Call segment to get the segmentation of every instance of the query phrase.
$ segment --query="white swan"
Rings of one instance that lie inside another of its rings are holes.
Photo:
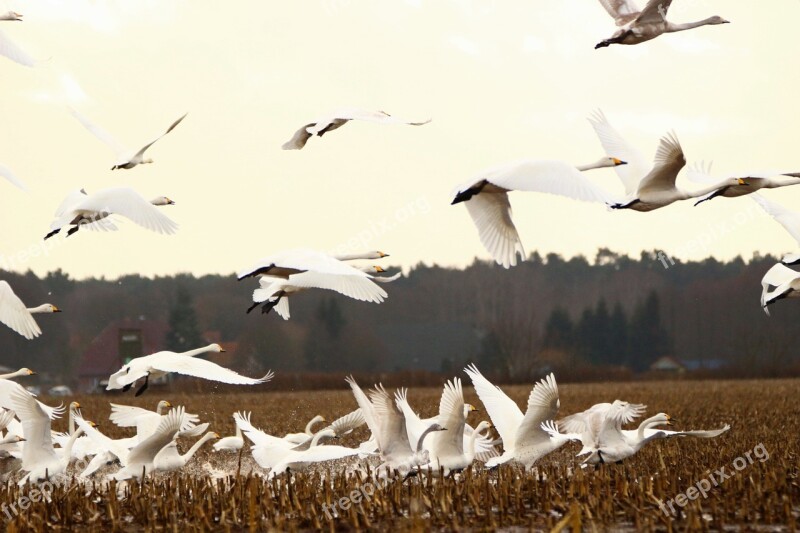
[[[478,231],[481,242],[497,263],[507,268],[517,265],[517,252],[525,260],[525,251],[512,218],[508,192],[515,191],[540,192],[563,196],[582,201],[608,203],[612,201],[611,196],[588,180],[581,172],[588,170],[611,167],[626,164],[621,160],[609,156],[587,166],[575,167],[562,161],[524,160],[508,164],[485,171],[456,189],[451,205],[464,203]]]
[[[223,451],[238,451],[242,449],[244,445],[244,438],[240,427],[235,423],[235,435],[222,438],[213,444],[213,449],[218,452]]]
[[[36,66],[36,61],[26,52],[6,36],[4,32],[0,31],[0,54],[17,63],[24,66],[31,67]],[[10,10],[0,14],[0,21],[22,21],[22,15]]]
[[[295,249],[276,253],[261,260],[248,269],[239,272],[236,277],[240,280],[250,277],[259,277],[260,288],[256,289],[253,294],[254,304],[248,309],[248,313],[258,306],[262,306],[262,313],[267,313],[274,308],[283,318],[288,318],[289,310],[285,298],[293,293],[312,288],[331,290],[357,300],[375,303],[380,303],[388,296],[386,292],[372,281],[372,276],[343,262],[347,260],[372,257],[374,253],[361,254],[333,257],[323,253],[305,249]]]
[[[778,203],[770,200],[759,194],[755,194],[749,197],[758,204],[761,208],[781,225],[797,242],[800,246],[800,212],[790,210]],[[783,256],[781,263],[788,266],[800,264],[800,253],[788,253]]]
[[[27,339],[32,339],[41,335],[41,330],[32,315],[34,314],[55,313],[62,312],[55,306],[48,303],[32,308],[27,308],[21,300],[14,292],[10,285],[5,280],[0,280],[0,321],[7,326]]]
[[[315,135],[321,137],[326,133],[337,129],[352,120],[359,120],[387,124],[401,124],[417,126],[424,125],[430,122],[430,119],[420,122],[411,122],[394,117],[382,111],[378,112],[354,109],[338,111],[307,124],[297,130],[291,139],[282,145],[283,150],[299,150],[303,148],[311,137]]]
[[[318,445],[318,440],[323,437],[330,438],[335,437],[335,432],[330,429],[324,429],[317,433],[308,449],[302,450],[293,450],[283,456],[279,462],[275,463],[268,475],[268,480],[281,473],[291,471],[302,471],[307,469],[311,465],[315,463],[338,460],[353,456],[358,455],[360,450],[337,445]]]
[[[326,422],[326,419],[321,415],[315,415],[306,425],[302,433],[289,433],[284,436],[283,439],[289,442],[297,444],[301,444],[312,438],[315,433],[312,428],[318,424]]]
[[[168,197],[159,197],[150,202],[132,189],[124,187],[101,189],[93,194],[87,194],[82,190],[71,193],[56,211],[55,219],[50,226],[50,232],[44,237],[47,239],[60,232],[63,227],[69,225],[75,226],[69,230],[68,235],[72,235],[83,225],[88,225],[91,229],[116,230],[116,226],[111,221],[105,220],[111,215],[120,215],[149,230],[163,234],[175,234],[179,225],[159,211],[155,206],[175,204]]]
[[[522,412],[515,402],[498,387],[489,382],[479,371],[475,365],[470,365],[465,370],[502,440],[504,451],[502,455],[487,461],[485,465],[489,468],[512,461],[519,463],[529,470],[537,460],[561,447],[567,440],[553,440],[541,427],[542,422],[553,419],[557,416],[560,403],[557,385],[554,375],[550,374],[534,385],[528,397],[526,412]]]
[[[613,44],[634,45],[651,40],[665,33],[674,33],[708,25],[717,25],[730,23],[718,15],[697,22],[677,24],[666,20],[667,13],[673,0],[650,0],[643,10],[639,10],[632,0],[600,0],[601,4],[612,17],[618,26],[623,26],[612,37],[597,44],[594,49],[606,47]]]
[[[144,384],[136,391],[136,396],[140,395],[147,389],[150,375],[155,378],[172,373],[176,373],[208,380],[237,385],[252,385],[265,383],[271,380],[274,375],[271,371],[264,377],[259,379],[246,377],[226,368],[220,366],[210,361],[195,358],[196,355],[212,352],[217,353],[226,351],[218,344],[211,344],[204,347],[181,353],[163,351],[133,359],[122,367],[119,371],[111,375],[106,390],[121,389],[125,391],[129,390],[138,379],[145,378]]]
[[[738,183],[717,190],[703,197],[694,204],[696,205],[718,197],[733,198],[752,194],[762,189],[770,189],[796,185],[800,185],[800,178],[791,173],[771,172],[749,172],[727,177],[736,179]],[[711,176],[711,164],[698,163],[690,167],[687,175],[690,180],[699,183],[712,183],[720,180]]]
[[[123,405],[111,403],[111,413],[108,419],[118,427],[132,427],[136,428],[136,434],[135,438],[137,443],[149,437],[156,429],[168,410],[174,406],[168,401],[162,400],[158,402],[155,412],[135,406]],[[194,427],[199,421],[198,415],[184,412],[183,418],[187,424],[180,429],[186,431]]]
[[[769,270],[762,279],[762,284],[761,305],[767,315],[770,315],[768,307],[778,301],[785,298],[796,298],[800,297],[800,273],[793,270],[780,263],[778,263]]]
[[[188,113],[185,114],[172,123],[167,130],[145,145],[137,151],[131,150],[122,145],[113,137],[107,132],[90,121],[86,117],[71,108],[69,110],[73,117],[77,119],[84,127],[88,131],[111,148],[116,154],[117,160],[110,170],[123,169],[131,169],[140,164],[149,164],[154,162],[149,158],[144,158],[145,151],[157,141],[169,133],[186,117]]]
[[[21,368],[14,372],[0,375],[0,380],[8,380],[13,379],[19,377],[35,375],[38,373],[30,369],[26,368]]]
[[[52,415],[29,393],[20,387],[10,392],[12,409],[20,420],[25,440],[22,450],[22,469],[29,473],[20,482],[20,486],[27,481],[34,482],[63,473],[68,465],[71,457],[72,447],[75,441],[83,431],[76,431],[70,438],[64,450],[57,451],[53,446],[51,428],[51,421]]]
[[[12,170],[5,166],[0,165],[0,175],[7,180],[12,184],[26,192],[28,191],[28,187],[16,176]],[[0,41],[0,48],[2,45]]]
[[[439,409],[438,424],[445,429],[432,435],[430,444],[425,445],[429,452],[430,461],[428,467],[431,471],[437,472],[442,468],[444,475],[467,468],[475,458],[475,441],[481,432],[492,427],[491,423],[483,421],[477,425],[465,448],[463,434],[466,421],[464,410],[464,401],[462,384],[459,378],[446,382],[440,401]]]
[[[178,470],[184,467],[188,462],[205,443],[211,440],[221,438],[216,432],[208,432],[195,442],[186,453],[180,454],[177,449],[177,445],[175,441],[172,442],[158,452],[153,460],[153,469],[156,471],[169,471]]]

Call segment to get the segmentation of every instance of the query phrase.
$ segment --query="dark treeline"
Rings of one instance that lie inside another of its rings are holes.
[[[643,253],[637,260],[602,249],[591,262],[582,256],[566,260],[557,255],[537,256],[509,271],[479,260],[462,270],[420,265],[412,269],[410,276],[385,286],[390,298],[380,305],[359,302],[325,291],[309,291],[291,298],[291,321],[281,320],[277,315],[245,314],[254,285],[252,281],[237,282],[233,275],[155,277],[126,276],[116,280],[92,279],[77,281],[58,271],[39,279],[33,273],[4,275],[24,301],[32,305],[51,301],[66,312],[36,317],[45,334],[32,342],[0,327],[0,364],[11,367],[28,366],[68,382],[76,378],[86,346],[111,322],[124,318],[162,321],[170,326],[163,348],[181,351],[205,342],[204,333],[212,331],[235,348],[235,368],[252,374],[269,368],[288,373],[428,371],[451,373],[476,360],[486,372],[507,380],[529,380],[548,369],[558,370],[562,380],[646,371],[655,359],[666,355],[733,375],[768,376],[798,372],[800,359],[793,348],[800,308],[791,300],[778,303],[770,319],[759,307],[760,279],[776,260],[768,257],[722,262],[712,259],[665,267],[655,253]]]

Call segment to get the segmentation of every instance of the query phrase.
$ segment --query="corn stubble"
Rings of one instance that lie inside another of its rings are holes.
[[[321,465],[316,469],[267,481],[246,451],[240,464],[237,454],[221,455],[204,448],[183,473],[158,475],[124,485],[104,482],[103,475],[83,484],[71,477],[53,490],[50,501],[35,502],[12,517],[0,513],[8,531],[59,529],[95,531],[128,531],[142,528],[181,531],[349,529],[394,530],[528,528],[553,530],[710,531],[741,527],[796,531],[800,514],[800,481],[798,477],[798,454],[800,450],[800,382],[784,380],[736,382],[664,382],[582,385],[561,385],[562,415],[577,411],[595,403],[619,398],[648,404],[648,414],[664,410],[678,420],[678,428],[733,426],[728,433],[714,440],[672,440],[653,443],[623,464],[579,469],[576,444],[569,445],[544,459],[531,474],[511,465],[487,472],[480,463],[454,477],[421,476],[386,482],[375,480],[368,465],[354,469],[355,461]],[[251,394],[180,395],[169,400],[201,415],[221,434],[234,431],[230,414],[237,409],[254,410],[253,422],[274,435],[296,430],[318,412],[330,419],[355,408],[347,391]],[[710,491],[707,498],[691,501],[673,517],[666,516],[660,506],[724,465],[730,472],[734,460],[760,443],[769,451],[769,460],[755,462]],[[410,402],[426,416],[433,416],[440,392],[435,389],[411,390]],[[100,421],[108,419],[108,397],[80,398],[86,416]],[[19,487],[12,480],[0,489],[0,502],[12,503],[29,494],[30,487]],[[167,392],[157,389],[153,396],[126,402],[149,407]],[[343,497],[359,493],[350,507],[324,512]],[[510,395],[522,405],[530,389],[510,386]],[[369,437],[363,428],[341,444],[354,445]],[[128,433],[106,422],[101,428],[114,438]],[[470,389],[467,400],[482,407]],[[211,477],[211,469],[228,475]]]

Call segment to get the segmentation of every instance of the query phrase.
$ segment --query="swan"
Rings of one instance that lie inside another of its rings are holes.
[[[18,13],[10,10],[0,14],[0,21],[22,21],[22,16],[24,15]]]
[[[483,172],[456,189],[451,205],[464,203],[478,231],[481,242],[496,262],[506,268],[517,265],[517,252],[525,260],[525,251],[512,218],[508,193],[514,190],[554,194],[588,202],[610,203],[610,196],[583,176],[582,172],[593,169],[616,167],[627,163],[614,157],[608,157],[586,166],[576,167],[561,161],[534,160],[530,159],[506,164]]]
[[[372,281],[372,276],[363,271],[344,262],[351,259],[364,258],[372,253],[336,257],[312,250],[302,249],[295,249],[276,253],[261,260],[248,269],[239,272],[237,276],[240,281],[249,277],[259,277],[260,288],[254,290],[253,297],[254,304],[246,311],[249,313],[261,304],[263,313],[267,313],[273,308],[287,320],[289,315],[289,309],[285,297],[296,292],[312,288],[331,290],[360,301],[382,303],[388,296],[386,292]]]
[[[676,136],[672,132],[661,139],[653,164],[649,163],[642,153],[632,145],[611,125],[603,112],[599,109],[589,117],[589,121],[595,132],[606,154],[624,158],[629,164],[625,167],[619,167],[615,169],[625,189],[626,201],[610,203],[611,209],[631,209],[642,212],[652,211],[679,201],[718,193],[732,187],[744,185],[744,180],[737,178],[726,179],[715,183],[709,183],[707,187],[699,191],[687,192],[676,188],[675,183],[678,174],[686,163],[683,151]]]
[[[396,470],[404,477],[417,467],[427,464],[429,460],[429,452],[424,449],[424,443],[429,434],[446,430],[437,422],[429,423],[412,441],[406,427],[406,418],[397,402],[393,402],[384,387],[379,384],[369,392],[369,397],[363,391],[351,375],[345,379],[349,384],[366,423],[370,430],[383,463],[376,469],[380,471],[384,469],[389,472]]]
[[[29,393],[20,387],[10,392],[12,409],[21,422],[25,442],[22,448],[22,469],[29,473],[19,482],[22,486],[26,481],[35,482],[61,474],[65,471],[70,461],[73,443],[84,432],[78,429],[70,438],[63,451],[57,452],[53,446],[51,430],[51,423],[52,413],[48,411]]]
[[[14,411],[14,402],[13,397],[19,394],[26,395],[34,398],[36,397],[19,384],[9,379],[0,379],[0,408]],[[42,403],[37,401],[40,409],[45,412],[50,419],[54,419],[58,418],[63,414],[64,410],[63,406],[54,407],[50,407]],[[31,375],[36,373],[25,368],[7,375],[13,377],[24,375],[22,371],[27,371]]]
[[[100,190],[92,194],[87,194],[82,190],[71,193],[56,211],[55,218],[50,227],[51,231],[44,237],[45,240],[60,232],[63,227],[69,225],[75,226],[68,231],[68,235],[75,233],[81,225],[88,225],[91,229],[116,230],[116,226],[111,222],[103,219],[115,214],[122,216],[147,229],[162,234],[174,234],[178,228],[177,224],[158,210],[155,206],[175,204],[172,200],[164,196],[156,198],[151,203],[131,188],[119,187]],[[97,223],[104,220],[102,224]]]
[[[22,368],[12,373],[4,374],[0,375],[0,380],[8,380],[13,379],[19,377],[35,375],[37,374],[36,372],[27,368]]]
[[[12,184],[24,191],[28,192],[28,187],[15,175],[13,171],[4,165],[0,165],[0,175]],[[0,47],[2,47],[2,41],[0,36]]]
[[[135,438],[137,443],[149,437],[156,429],[168,410],[174,407],[169,401],[163,400],[158,402],[155,411],[151,411],[138,407],[111,403],[111,413],[108,419],[118,427],[132,427],[136,428],[136,434]],[[186,424],[181,430],[186,431],[194,427],[199,421],[198,415],[184,412],[183,416]]]
[[[776,202],[770,200],[759,194],[753,194],[750,198],[758,204],[765,212],[782,225],[787,232],[800,244],[800,213],[788,209]],[[800,264],[800,253],[790,253],[783,256],[781,263],[788,266]]]
[[[31,67],[36,66],[36,61],[26,52],[6,36],[4,32],[0,31],[0,54],[17,63],[24,66]],[[0,21],[22,21],[22,15],[10,10],[0,14]]]
[[[443,469],[445,476],[454,471],[459,471],[468,467],[475,458],[475,442],[478,436],[485,430],[493,427],[491,423],[483,421],[477,425],[465,448],[463,434],[466,421],[464,410],[463,390],[460,378],[455,378],[451,381],[446,382],[440,400],[438,422],[444,430],[431,436],[432,442],[426,446],[429,452],[429,469],[435,472]]]
[[[118,371],[110,376],[106,390],[112,390],[121,389],[127,392],[138,379],[145,378],[144,384],[137,390],[136,396],[140,395],[147,389],[150,375],[155,378],[164,376],[171,373],[175,373],[223,383],[241,385],[252,385],[265,383],[271,380],[274,375],[271,371],[261,379],[245,377],[229,369],[220,366],[210,361],[195,358],[196,355],[212,352],[217,353],[226,351],[218,344],[211,344],[204,347],[181,353],[163,351],[133,359]]]
[[[270,435],[254,427],[250,420],[250,413],[238,412],[233,415],[237,425],[248,439],[254,444],[251,448],[253,457],[262,468],[273,468],[287,456],[297,451],[306,450],[317,445],[321,439],[335,437],[336,433],[332,429],[327,428],[317,432],[311,440],[304,444],[297,445],[281,438]]]
[[[378,112],[354,109],[337,111],[305,125],[296,131],[292,138],[281,146],[285,150],[299,150],[303,148],[311,137],[315,135],[321,137],[326,133],[337,129],[352,120],[359,120],[387,124],[402,124],[416,126],[428,124],[430,119],[420,122],[411,122],[394,117],[382,111]]]
[[[241,429],[238,425],[235,425],[235,436],[229,436],[220,439],[212,445],[213,449],[218,452],[223,451],[238,451],[242,449],[244,445],[243,435]]]
[[[617,26],[622,26],[612,37],[597,44],[594,49],[607,47],[613,44],[636,45],[653,39],[665,33],[674,33],[708,25],[728,24],[730,22],[721,17],[715,16],[697,22],[677,24],[666,20],[667,13],[673,0],[650,0],[643,10],[639,10],[632,0],[600,0],[601,4],[615,21]]]
[[[762,189],[770,189],[796,185],[800,185],[800,178],[790,173],[762,172],[737,174],[738,184],[719,189],[698,200],[695,205],[720,197],[733,198],[752,194]],[[711,183],[718,180],[711,176],[711,164],[698,163],[690,167],[687,175],[689,179],[697,183]]]
[[[314,434],[313,427],[318,424],[326,422],[326,419],[321,415],[316,415],[307,423],[303,432],[301,433],[291,433],[287,434],[282,438],[285,440],[296,444],[300,444],[311,438]]]
[[[408,390],[404,388],[397,391],[395,395],[395,400],[402,413],[406,421],[406,427],[409,443],[416,443],[427,428],[438,421],[438,417],[434,417],[425,419],[421,419],[408,402]],[[476,458],[485,462],[491,458],[498,455],[492,440],[482,435],[478,435],[476,439]],[[465,422],[465,428],[463,436],[465,449],[468,445],[469,441],[475,429]],[[464,418],[468,418],[469,414],[478,411],[472,404],[464,403]]]
[[[110,170],[123,169],[131,169],[141,164],[148,164],[153,163],[152,159],[144,157],[145,151],[149,148],[157,141],[172,131],[189,113],[186,113],[172,123],[167,130],[145,145],[137,151],[131,150],[122,145],[108,133],[104,130],[90,121],[71,107],[69,110],[73,117],[81,123],[85,129],[110,147],[116,154],[117,160]]]
[[[309,448],[304,450],[292,450],[283,456],[278,462],[274,464],[268,475],[268,479],[272,479],[275,476],[281,473],[291,471],[301,471],[305,470],[312,464],[320,462],[337,460],[359,454],[360,450],[337,445],[318,445],[317,441],[321,438],[331,438],[335,437],[335,432],[331,429],[323,429],[315,435]]]
[[[785,298],[796,298],[800,297],[800,274],[781,263],[778,263],[769,270],[762,279],[762,286],[761,305],[767,315],[770,315],[768,307],[778,301]],[[771,291],[770,287],[775,287]]]
[[[550,374],[534,385],[528,397],[526,410],[524,414],[513,400],[506,395],[500,388],[494,385],[483,376],[475,365],[470,365],[465,370],[502,440],[504,450],[503,454],[486,462],[486,467],[491,468],[512,461],[519,463],[529,471],[537,460],[554,451],[567,442],[566,440],[554,440],[540,427],[542,422],[556,418],[560,405],[559,395],[554,373]]]
[[[7,326],[24,337],[29,340],[40,336],[42,332],[32,315],[34,314],[57,313],[62,311],[54,305],[47,303],[31,308],[27,308],[21,300],[14,292],[10,285],[5,280],[0,280],[0,321]]]
[[[216,432],[208,432],[195,442],[185,454],[179,454],[176,442],[174,441],[159,451],[153,459],[153,469],[157,471],[167,471],[178,470],[184,467],[200,448],[207,442],[211,440],[221,438]]]

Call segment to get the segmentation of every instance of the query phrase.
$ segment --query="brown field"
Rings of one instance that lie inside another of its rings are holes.
[[[677,531],[738,529],[767,531],[796,530],[800,515],[800,480],[797,473],[800,448],[800,380],[767,381],[649,382],[614,384],[561,384],[561,414],[576,412],[598,402],[619,399],[648,404],[648,416],[663,411],[677,419],[677,429],[712,429],[729,422],[733,429],[715,440],[677,439],[653,443],[623,464],[584,469],[576,468],[579,445],[571,444],[542,460],[536,473],[526,474],[513,466],[487,472],[479,462],[457,478],[435,479],[420,477],[376,487],[366,473],[344,474],[357,460],[335,465],[323,465],[317,470],[267,482],[259,476],[263,473],[247,454],[241,459],[212,453],[209,445],[198,453],[184,474],[161,475],[123,487],[103,485],[103,470],[93,484],[81,485],[70,479],[53,491],[52,501],[34,503],[17,514],[0,513],[8,531],[58,529],[133,531],[142,528],[179,531],[230,530],[382,529],[387,530],[545,530],[556,529]],[[140,399],[131,395],[79,397],[85,417],[101,424],[100,429],[113,437],[129,434],[108,422],[109,401],[153,407],[160,398],[184,405],[223,436],[233,433],[232,413],[236,410],[253,410],[253,423],[273,435],[301,429],[312,415],[321,414],[331,420],[357,407],[349,391],[175,394],[154,386]],[[761,443],[770,455],[766,462],[756,460],[708,492],[707,497],[688,502],[675,517],[668,517],[659,507],[658,500],[669,501],[721,467],[732,473],[734,461]],[[411,382],[410,403],[428,417],[435,414],[440,390],[414,389]],[[330,518],[321,507],[364,487],[360,502]],[[0,489],[0,501],[10,505],[31,490],[10,482]],[[528,395],[529,387],[503,387],[522,406]],[[364,428],[340,444],[353,445],[369,436]],[[483,409],[466,380],[467,401]],[[486,414],[480,411],[469,419],[474,426]],[[230,475],[214,478],[208,474],[212,468]],[[60,419],[56,429],[65,429],[66,421]]]

